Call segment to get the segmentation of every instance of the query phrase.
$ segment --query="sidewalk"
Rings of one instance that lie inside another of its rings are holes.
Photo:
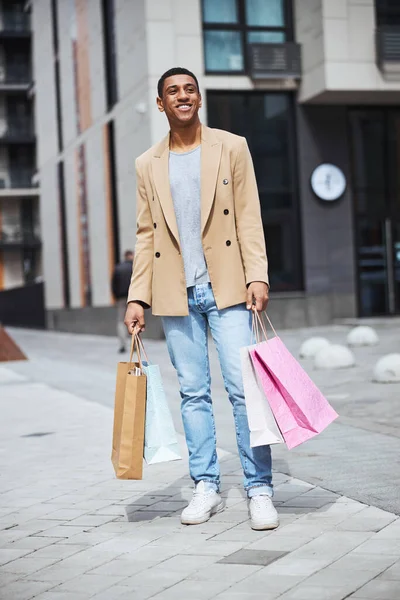
[[[281,519],[281,527],[273,532],[253,532],[249,526],[238,458],[228,452],[220,452],[227,509],[203,525],[188,527],[180,525],[179,513],[192,493],[185,460],[145,467],[143,481],[118,481],[114,477],[110,461],[112,409],[25,377],[10,363],[0,367],[0,568],[0,600],[72,600],[129,598],[135,600],[207,600],[341,600],[345,598],[396,600],[400,597],[400,519],[395,515],[279,473],[275,474],[275,499]]]

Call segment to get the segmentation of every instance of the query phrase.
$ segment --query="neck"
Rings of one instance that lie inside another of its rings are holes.
[[[170,134],[170,149],[173,151],[183,152],[188,151],[200,145],[201,141],[201,122],[198,120],[189,126],[179,128],[171,127]]]

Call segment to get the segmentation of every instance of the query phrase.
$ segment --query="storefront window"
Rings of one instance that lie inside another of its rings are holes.
[[[295,127],[293,99],[291,94],[255,92],[223,92],[211,91],[207,93],[208,122],[211,127],[224,129],[239,135],[246,137],[253,159],[259,191],[263,222],[269,260],[271,286],[274,291],[286,291],[302,289],[302,264],[300,244],[300,225],[297,196],[296,174]]]

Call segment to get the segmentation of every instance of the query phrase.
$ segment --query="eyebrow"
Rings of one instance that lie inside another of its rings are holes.
[[[166,91],[173,89],[178,87],[178,84],[169,84],[171,85],[167,86]],[[194,82],[188,82],[184,84],[184,88],[185,87],[189,86],[196,87]]]

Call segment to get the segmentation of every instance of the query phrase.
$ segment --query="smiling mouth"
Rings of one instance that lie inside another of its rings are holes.
[[[184,112],[189,111],[191,109],[191,105],[187,104],[181,104],[183,105],[178,105],[178,110]]]

